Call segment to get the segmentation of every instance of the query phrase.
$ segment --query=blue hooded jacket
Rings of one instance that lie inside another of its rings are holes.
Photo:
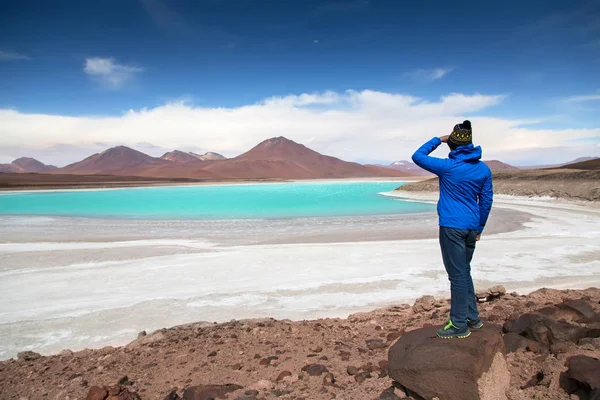
[[[422,168],[437,175],[440,183],[440,196],[437,207],[439,218],[439,225],[445,227],[477,231],[481,233],[485,227],[491,208],[493,200],[492,174],[488,166],[480,160],[482,153],[480,145],[476,147],[472,144],[461,146],[450,152],[448,159],[442,159],[429,156],[442,142],[438,137],[432,139],[419,148],[412,156],[413,162]]]

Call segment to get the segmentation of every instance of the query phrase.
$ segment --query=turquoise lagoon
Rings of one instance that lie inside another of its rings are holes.
[[[0,215],[56,216],[110,218],[153,219],[255,219],[407,214],[434,211],[433,205],[401,200],[380,194],[401,186],[403,182],[294,182],[290,183],[239,184],[233,185],[158,187],[88,190],[69,190],[34,192],[13,192],[0,195]]]

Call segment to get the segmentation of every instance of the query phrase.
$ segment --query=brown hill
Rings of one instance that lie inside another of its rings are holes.
[[[562,166],[561,169],[569,169],[590,170],[600,170],[600,158],[595,158],[597,159],[586,160],[588,161],[579,162]]]
[[[47,165],[33,158],[25,157],[20,157],[11,163],[21,168],[27,172],[39,173],[51,171],[58,168],[52,165]]]
[[[580,157],[574,160],[565,163],[557,164],[534,165],[526,166],[519,166],[519,169],[547,169],[558,168],[563,167],[568,165],[582,162],[591,160],[595,160],[599,158],[597,157],[593,157],[587,156],[589,157]]]
[[[146,167],[170,163],[168,161],[152,157],[133,149],[123,146],[118,146],[93,155],[81,161],[56,170],[53,172],[64,174],[95,174],[100,173],[114,175],[130,175],[127,170],[148,166]]]
[[[497,160],[487,160],[489,161],[484,161],[492,171],[516,171],[520,169],[516,167],[502,162]]]
[[[200,160],[196,154],[192,153],[185,152],[178,150],[173,151],[169,152],[160,157],[161,159],[170,161],[174,162],[183,163],[191,162]]]
[[[22,157],[15,160],[9,164],[0,164],[0,172],[9,173],[38,173],[49,172],[58,168],[52,165],[47,165],[35,159],[27,157]]]
[[[235,158],[221,161],[215,161],[207,165],[203,169],[223,178],[274,178],[297,179],[333,178],[362,177],[378,177],[407,176],[401,172],[377,166],[365,166],[360,164],[343,161],[334,157],[323,155],[291,140],[281,137],[265,140],[249,151]]]

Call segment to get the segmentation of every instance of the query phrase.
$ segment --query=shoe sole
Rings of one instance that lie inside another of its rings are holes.
[[[470,330],[469,332],[463,335],[442,336],[439,334],[437,334],[438,337],[444,339],[454,339],[458,338],[459,339],[463,339],[469,337],[471,334]]]

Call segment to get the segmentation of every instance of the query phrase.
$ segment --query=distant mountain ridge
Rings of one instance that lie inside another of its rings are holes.
[[[591,170],[600,170],[600,158],[591,158],[586,160],[572,163],[559,167],[562,169],[568,169]]]
[[[137,167],[156,165],[169,162],[158,158],[152,157],[141,152],[125,146],[117,146],[100,153],[97,153],[81,161],[66,166],[55,171],[55,172],[75,174],[99,174],[97,173],[109,174],[114,173],[118,175],[120,170]]]
[[[421,176],[428,176],[433,175],[410,161],[402,160],[401,161],[397,161],[385,166],[386,168],[390,168],[410,174]],[[484,161],[492,171],[498,171],[519,170],[519,168],[505,163],[497,160],[488,160]]]
[[[52,165],[47,165],[33,158],[27,157],[22,157],[15,160],[9,164],[0,164],[0,172],[35,173],[40,173],[49,172],[57,169],[57,167]]]
[[[190,152],[185,152],[178,150],[170,151],[159,158],[166,160],[177,162],[191,162],[201,160],[201,161],[218,160],[222,160],[226,158],[220,154],[213,152],[208,152],[202,155],[196,153]]]
[[[260,143],[248,151],[234,158],[228,159],[217,153],[209,152],[202,155],[176,150],[164,154],[159,158],[151,156],[125,146],[119,146],[111,148],[61,168],[49,170],[44,172],[55,174],[90,175],[108,175],[159,178],[185,178],[218,180],[225,179],[302,179],[388,177],[413,176],[408,173],[373,165],[365,165],[341,160],[337,158],[321,154],[303,145],[283,137],[274,137]],[[10,172],[27,172],[18,166],[11,164]]]

